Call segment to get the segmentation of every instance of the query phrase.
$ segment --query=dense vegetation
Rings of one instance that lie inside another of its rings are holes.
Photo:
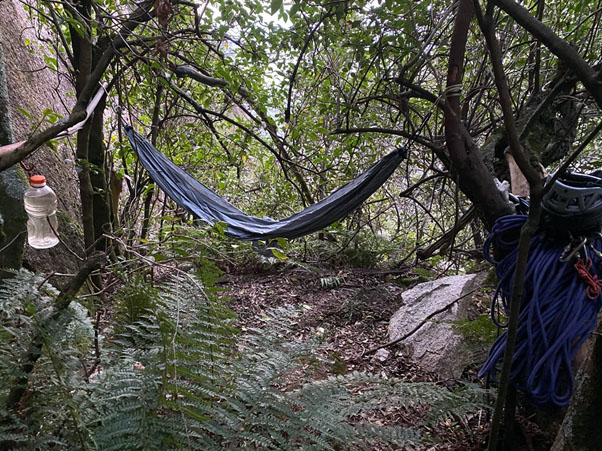
[[[497,217],[513,211],[494,180],[509,180],[507,154],[511,153],[527,180],[533,204],[537,206],[543,184],[540,167],[551,172],[576,148],[580,157],[574,167],[586,171],[600,166],[594,129],[600,117],[602,90],[597,82],[600,49],[600,2],[495,0],[485,3],[472,0],[404,2],[390,0],[325,2],[268,0],[157,1],[23,1],[40,41],[26,43],[33,52],[42,54],[48,69],[73,84],[67,115],[49,110],[40,118],[21,108],[20,113],[32,120],[32,135],[20,149],[0,155],[0,171],[23,159],[82,118],[83,110],[103,82],[107,93],[72,143],[78,172],[82,217],[70,219],[81,226],[82,243],[65,243],[81,260],[82,271],[61,292],[43,277],[23,270],[4,282],[0,297],[0,357],[1,447],[131,449],[250,447],[333,449],[418,442],[419,431],[362,423],[359,414],[384,406],[409,404],[419,398],[435,422],[483,405],[482,392],[472,386],[457,394],[434,384],[417,385],[358,373],[316,379],[321,363],[313,360],[315,344],[294,339],[296,309],[266,313],[268,326],[240,332],[233,314],[212,292],[219,271],[246,271],[262,265],[251,245],[226,238],[223,224],[206,229],[159,191],[138,162],[122,131],[125,123],[132,125],[179,165],[241,209],[257,216],[283,217],[318,201],[398,146],[407,146],[410,156],[382,189],[353,214],[318,234],[290,242],[265,243],[267,258],[311,270],[341,266],[394,268],[422,261],[426,277],[472,270],[484,238]]]
[[[324,364],[315,352],[318,344],[294,336],[298,308],[292,307],[264,313],[257,327],[240,334],[235,329],[232,313],[206,291],[194,275],[178,274],[153,291],[147,283],[134,277],[116,293],[111,329],[95,343],[103,351],[93,359],[95,331],[84,307],[75,302],[57,318],[53,318],[53,303],[57,292],[40,277],[23,270],[7,282],[0,294],[0,313],[4,325],[0,363],[2,400],[11,399],[18,376],[27,371],[19,356],[31,354],[30,344],[40,335],[45,349],[29,379],[29,392],[16,412],[3,412],[2,448],[121,449],[334,449],[346,446],[371,450],[375,443],[397,445],[419,443],[421,434],[418,429],[378,425],[359,420],[366,414],[383,409],[423,406],[429,410],[423,425],[444,420],[484,406],[484,392],[469,386],[455,393],[435,383],[409,383],[356,372],[311,380]]]

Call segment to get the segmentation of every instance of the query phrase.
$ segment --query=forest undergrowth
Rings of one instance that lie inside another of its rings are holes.
[[[452,379],[422,370],[418,363],[411,359],[404,344],[385,348],[387,352],[365,355],[365,351],[388,343],[388,323],[395,312],[401,305],[401,293],[423,280],[428,271],[420,266],[391,271],[373,268],[322,268],[319,274],[298,268],[283,269],[282,263],[235,274],[224,274],[218,285],[224,289],[223,296],[228,299],[228,304],[237,314],[241,327],[251,327],[266,309],[288,304],[301,305],[303,314],[295,330],[300,336],[320,339],[322,345],[318,352],[329,362],[312,376],[318,378],[355,371],[365,372],[387,378],[398,378],[405,381],[436,383],[453,391],[467,383],[485,387],[486,381],[478,379],[476,375],[486,356],[487,348],[482,342],[474,352],[477,358],[464,372],[461,379]],[[455,415],[436,425],[425,425],[421,431],[428,436],[426,443],[409,448],[415,450],[444,450],[471,451],[485,449],[488,432],[489,410],[481,409],[462,416]],[[547,450],[551,446],[556,431],[555,427],[543,431],[535,422],[531,412],[519,412],[518,417],[523,441],[522,450]],[[417,406],[412,408],[388,406],[371,414],[370,420],[380,424],[417,425],[424,419],[425,410]],[[488,306],[492,286],[486,285],[473,295],[470,316],[478,322],[488,322]],[[467,340],[471,334],[481,334],[481,326],[471,326],[467,323]]]
[[[451,379],[423,371],[409,356],[403,344],[369,356],[364,351],[387,342],[387,322],[401,304],[401,292],[417,283],[439,276],[432,267],[354,268],[345,264],[304,262],[293,252],[272,252],[273,258],[229,245],[200,252],[198,235],[159,248],[129,249],[135,258],[111,264],[103,273],[106,288],[101,296],[80,295],[58,316],[56,299],[61,296],[46,279],[23,270],[4,284],[0,296],[0,314],[3,324],[0,354],[0,400],[6,407],[2,412],[0,449],[351,449],[484,450],[492,395],[476,377],[479,361],[465,371],[461,379]],[[474,294],[474,317],[483,314],[489,293],[486,288]],[[535,428],[529,434],[531,442],[544,440]],[[42,342],[38,357],[31,359],[37,342]],[[25,385],[25,391],[15,398],[15,387]]]

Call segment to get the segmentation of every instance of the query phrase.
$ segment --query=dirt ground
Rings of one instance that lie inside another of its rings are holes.
[[[342,374],[356,370],[411,381],[438,382],[452,388],[461,381],[443,380],[436,374],[426,372],[408,358],[401,344],[386,348],[388,352],[370,353],[365,352],[388,342],[387,330],[389,319],[402,304],[401,293],[409,287],[404,285],[413,275],[400,271],[358,270],[325,270],[318,273],[302,269],[288,269],[276,268],[253,274],[228,274],[223,276],[220,283],[232,309],[237,312],[241,326],[256,326],[256,319],[267,309],[290,304],[302,307],[303,313],[299,321],[297,333],[303,336],[320,336],[323,342],[320,352],[331,361],[330,374]],[[422,451],[473,451],[486,449],[488,430],[489,412],[479,411],[466,418],[455,418],[440,425],[422,429],[429,438],[428,443],[416,449]],[[519,415],[517,449],[536,451],[549,449],[553,435],[543,433],[531,420]],[[424,412],[399,408],[380,412],[368,420],[383,424],[394,424],[404,426],[415,426]],[[483,309],[483,297],[488,297],[490,293],[484,291],[475,293],[475,309]],[[476,383],[476,372],[480,365],[476,363],[474,370],[466,372],[466,377]]]
[[[223,277],[221,284],[226,290],[226,296],[230,299],[229,306],[237,312],[242,326],[252,326],[264,310],[289,304],[301,306],[303,314],[299,321],[297,333],[304,336],[320,336],[323,342],[320,352],[331,361],[330,374],[343,374],[356,370],[389,377],[396,377],[408,381],[438,381],[437,375],[423,371],[409,359],[401,346],[389,347],[387,352],[364,354],[367,350],[386,343],[388,339],[387,330],[389,319],[401,305],[401,293],[405,290],[396,282],[407,275],[393,272],[368,270],[322,271],[318,274],[303,269],[277,270],[256,274],[230,274]],[[438,428],[426,431],[437,442],[426,445],[420,450],[482,450],[486,434],[486,416],[483,412],[475,425],[469,424],[463,420],[455,424],[449,423]],[[380,412],[380,417],[368,419],[382,424],[413,425],[417,423],[422,412],[399,408]]]

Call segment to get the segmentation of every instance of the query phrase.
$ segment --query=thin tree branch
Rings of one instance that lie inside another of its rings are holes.
[[[576,75],[590,93],[602,110],[602,82],[600,79],[600,74],[583,59],[570,43],[556,35],[553,30],[531,15],[527,9],[512,0],[493,0],[493,2],[503,10],[530,33],[544,44],[548,49],[562,60]]]
[[[567,84],[571,84],[574,83],[575,79],[567,73],[556,83],[556,84],[546,97],[537,107],[520,132],[519,139],[521,142],[525,140],[541,116],[563,90],[566,89]]]
[[[443,172],[439,172],[423,178],[418,181],[410,186],[397,195],[400,197],[409,197],[413,191],[419,187],[423,184],[431,180],[442,177],[446,177],[449,175]]]
[[[446,232],[432,244],[425,249],[421,248],[416,250],[417,257],[421,260],[429,258],[439,249],[447,247],[458,233],[475,218],[476,211],[473,205],[458,220],[456,224],[451,229]]]
[[[543,190],[542,195],[548,192],[557,179],[565,172],[570,165],[602,129],[602,120],[583,141],[577,149],[562,163],[558,169],[547,182]]]
[[[62,30],[57,18],[56,13],[52,4],[49,4],[48,8],[50,12],[51,18],[52,23],[53,21],[54,28],[56,32],[59,36],[59,38],[67,55],[69,61],[72,67],[75,67],[73,55]]]
[[[181,78],[186,77],[191,78],[203,84],[213,87],[226,87],[229,83],[225,80],[208,76],[202,73],[194,68],[190,66],[184,65],[177,65],[173,70],[176,75]]]
[[[493,16],[483,16],[478,0],[474,0],[476,15],[481,29],[485,37],[490,55],[494,74],[494,80],[498,91],[499,99],[502,110],[506,134],[511,152],[515,160],[528,182],[531,188],[542,187],[543,185],[541,181],[542,176],[541,172],[530,164],[528,156],[524,150],[520,143],[516,125],[512,108],[512,100],[502,62],[502,57],[500,48],[495,33],[493,20]]]
[[[440,98],[431,92],[401,77],[398,77],[394,80],[400,85],[410,89],[415,92],[417,97],[424,98],[425,100],[429,100],[436,105],[443,107],[443,103],[444,103],[446,99]]]
[[[443,148],[441,146],[437,146],[431,142],[423,138],[415,136],[415,135],[402,130],[377,127],[360,127],[356,128],[344,128],[346,129],[339,128],[330,132],[330,135],[363,133],[380,133],[399,136],[415,141],[424,146],[436,152],[443,152]]]
[[[474,289],[455,299],[443,307],[434,311],[425,318],[410,331],[405,334],[399,338],[386,343],[382,345],[377,346],[363,352],[361,357],[375,352],[380,349],[393,346],[405,340],[414,334],[427,323],[430,319],[439,314],[444,312],[462,299],[472,294],[478,290]]]
[[[68,129],[72,126],[82,121],[86,118],[86,113],[83,109],[76,112],[75,111],[65,120],[51,126],[30,138],[15,149],[8,152],[0,153],[0,172],[26,158],[41,146],[50,140],[55,138],[62,132]]]
[[[177,94],[189,103],[199,114],[206,115],[213,115],[241,129],[258,141],[274,155],[278,161],[283,171],[285,177],[299,192],[302,196],[305,194],[305,190],[301,189],[297,185],[289,176],[283,157],[272,147],[264,140],[246,126],[236,121],[221,113],[208,110],[199,105],[196,101],[177,87],[170,83],[169,82],[169,87]],[[289,160],[288,160],[289,165],[294,164]],[[293,174],[297,174],[295,170]]]
[[[283,162],[277,151],[268,143],[262,138],[247,127],[224,114],[219,112],[209,110],[204,108],[200,105],[190,96],[177,87],[170,83],[169,86],[174,92],[188,102],[199,114],[215,116],[239,128],[256,140],[277,157],[282,164]]]
[[[287,99],[287,103],[285,111],[285,121],[287,124],[290,120],[291,105],[292,93],[293,87],[300,64],[312,40],[314,35],[321,25],[325,19],[332,15],[332,13],[328,13],[321,17],[310,32],[305,41],[302,49],[298,57],[292,73],[289,80],[289,87]]]
[[[487,228],[491,228],[496,218],[512,212],[511,208],[495,185],[485,165],[481,154],[473,139],[460,121],[460,100],[467,40],[470,23],[474,10],[472,0],[459,0],[453,33],[451,38],[450,49],[444,107],[445,119],[445,137],[452,165],[459,177],[459,184],[460,188],[476,206]]]
[[[277,147],[278,151],[271,146],[256,134],[246,127],[220,113],[212,112],[201,107],[190,97],[177,88],[172,85],[172,89],[177,90],[178,94],[187,100],[199,113],[204,115],[208,114],[215,115],[239,127],[256,139],[275,155],[281,166],[287,179],[297,190],[300,194],[305,205],[307,205],[306,201],[313,205],[314,200],[307,184],[301,173],[298,169],[299,165],[292,160],[286,148],[287,144],[285,140],[278,135],[276,127],[266,114],[259,109],[255,107],[248,91],[243,87],[239,87],[238,92],[255,110],[258,114],[261,120],[258,119],[249,114],[242,104],[236,100],[228,88],[229,84],[226,81],[206,76],[196,69],[188,66],[184,66],[188,68],[186,71],[180,71],[181,76],[187,76],[207,84],[211,83],[222,88],[232,100],[248,114],[250,118],[258,124],[262,124],[268,132],[273,141]],[[288,168],[297,182],[296,183],[289,177],[288,172]],[[289,168],[284,164],[286,162]]]

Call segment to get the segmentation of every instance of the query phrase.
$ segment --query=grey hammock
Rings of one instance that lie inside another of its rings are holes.
[[[244,240],[265,240],[275,238],[296,238],[322,229],[345,216],[359,206],[386,181],[406,156],[406,149],[401,147],[384,157],[355,179],[340,188],[322,200],[285,219],[277,220],[265,217],[261,218],[247,215],[196,180],[169,159],[140,134],[133,130],[131,126],[125,126],[125,132],[140,161],[156,184],[179,205],[210,225],[220,222],[227,224],[226,234],[234,238]]]

